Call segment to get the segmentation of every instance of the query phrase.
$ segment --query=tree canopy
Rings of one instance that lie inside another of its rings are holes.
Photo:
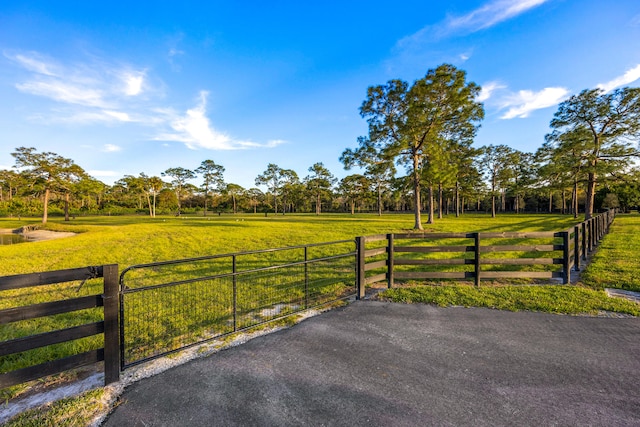
[[[557,150],[567,150],[567,141],[572,141],[570,148],[574,150],[574,155],[583,160],[583,165],[587,175],[587,189],[585,215],[587,219],[593,215],[596,187],[600,176],[613,165],[617,168],[624,168],[629,166],[632,158],[639,155],[637,148],[634,144],[640,136],[640,88],[631,88],[625,87],[607,93],[600,89],[585,90],[560,104],[550,125],[554,132],[546,140],[558,142]]]
[[[475,100],[481,88],[473,82],[466,82],[466,73],[449,64],[444,64],[434,69],[430,69],[423,78],[416,81],[411,85],[401,80],[390,80],[387,84],[369,87],[367,93],[367,97],[360,108],[360,115],[368,120],[369,136],[359,138],[359,148],[354,152],[343,153],[343,158],[376,159],[394,162],[405,166],[412,177],[415,219],[414,229],[423,229],[421,221],[421,186],[425,172],[434,171],[444,164],[437,162],[445,156],[436,157],[442,145],[450,141],[465,141],[472,140],[477,130],[477,124],[484,116],[483,105]],[[429,223],[433,220],[430,214]]]

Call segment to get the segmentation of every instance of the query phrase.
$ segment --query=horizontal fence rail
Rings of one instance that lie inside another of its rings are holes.
[[[121,294],[120,306],[121,359],[122,369],[206,342],[219,337],[279,319],[301,311],[351,297],[355,295],[355,249],[353,240],[341,241],[221,255],[133,266],[123,271],[120,278]]]
[[[118,335],[118,299],[117,264],[46,272],[0,277],[0,293],[5,301],[12,301],[12,295],[6,295],[12,292],[17,295],[16,299],[24,297],[21,291],[43,286],[79,281],[81,286],[74,285],[79,290],[88,279],[103,278],[103,293],[24,305],[13,306],[0,310],[0,326],[4,331],[2,336],[19,335],[21,330],[32,331],[42,318],[50,318],[55,325],[54,316],[99,308],[103,310],[102,320],[23,336],[19,336],[0,341],[0,388],[8,387],[95,363],[104,362],[105,385],[119,380],[120,369]],[[104,338],[102,347],[76,353],[60,349],[57,351],[65,356],[43,361],[32,352],[42,348],[100,335]],[[13,369],[22,360],[35,360],[40,363]],[[54,293],[52,289],[47,288],[43,293]],[[32,290],[32,297],[41,298]]]
[[[567,230],[552,232],[497,232],[475,233],[406,233],[382,234],[357,238],[358,258],[358,295],[363,298],[365,286],[386,281],[391,288],[396,280],[448,280],[473,281],[477,287],[483,279],[560,279],[565,284],[570,282],[571,269],[579,270],[581,265],[606,233],[616,213],[611,210],[576,225]]]

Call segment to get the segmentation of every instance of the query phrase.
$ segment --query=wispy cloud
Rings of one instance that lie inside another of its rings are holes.
[[[228,150],[254,148],[272,148],[285,142],[277,139],[262,143],[237,139],[215,128],[208,117],[206,108],[208,92],[201,91],[197,105],[183,113],[177,113],[174,109],[156,105],[154,96],[157,92],[150,83],[147,69],[124,65],[116,65],[95,58],[88,62],[77,62],[73,64],[64,64],[34,52],[5,54],[7,58],[26,71],[25,76],[14,86],[21,92],[56,102],[47,115],[40,112],[31,115],[30,119],[49,124],[88,125],[100,124],[112,126],[127,123],[135,123],[151,127],[154,140],[182,142],[190,149]],[[121,150],[118,146],[107,144],[102,151],[111,152]],[[172,50],[171,56],[183,54],[177,50]]]
[[[486,4],[464,15],[456,17],[449,17],[445,22],[444,26],[447,31],[452,32],[474,32],[488,28],[526,12],[545,3],[550,0],[497,0]]]
[[[549,87],[537,92],[526,90],[522,90],[505,98],[502,103],[501,108],[509,108],[500,118],[502,119],[525,118],[529,116],[533,111],[550,107],[558,104],[568,97],[570,93],[568,89],[561,87]]]
[[[634,82],[640,78],[640,64],[639,64],[633,68],[628,70],[621,76],[615,78],[608,82],[599,84],[598,83],[597,87],[607,92],[611,91],[616,88],[627,85]]]
[[[118,152],[122,150],[122,148],[116,145],[112,144],[105,144],[102,151],[107,152]]]
[[[34,52],[11,54],[4,53],[6,57],[28,72],[22,82],[16,83],[15,87],[22,92],[50,99],[63,104],[106,109],[113,109],[124,103],[125,98],[141,95],[144,91],[146,80],[146,70],[136,70],[126,66],[120,66],[102,63],[79,63],[66,65]]]
[[[496,90],[502,89],[506,88],[506,86],[497,81],[493,81],[483,84],[479,94],[476,99],[478,102],[483,102],[489,99]]]
[[[31,52],[28,54],[17,54],[12,57],[6,53],[5,55],[7,58],[12,59],[22,65],[26,69],[30,71],[34,72],[38,74],[50,76],[55,76],[58,74],[54,71],[56,67],[36,52]]]
[[[415,33],[403,38],[399,40],[396,47],[402,49],[407,49],[440,39],[456,35],[463,35],[472,33],[492,27],[500,23],[518,16],[551,0],[496,0],[487,3],[468,13],[460,16],[449,16],[441,22],[431,25],[426,26]]]
[[[39,79],[36,79],[23,83],[16,84],[16,88],[21,91],[26,93],[51,99],[63,103],[74,104],[91,107],[98,107],[102,108],[111,106],[106,100],[102,91],[96,88],[88,87],[55,79],[49,79],[45,80]]]
[[[208,92],[201,91],[199,97],[199,103],[193,108],[187,110],[185,114],[176,116],[171,120],[170,125],[172,132],[160,134],[154,139],[165,141],[176,141],[184,143],[188,148],[193,149],[203,148],[213,150],[227,150],[264,147],[269,148],[279,145],[284,141],[274,140],[264,144],[236,139],[214,128],[206,114],[206,109]]]

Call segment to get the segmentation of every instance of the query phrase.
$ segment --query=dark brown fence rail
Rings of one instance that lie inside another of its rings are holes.
[[[357,238],[358,258],[358,296],[363,297],[366,285],[386,281],[391,288],[396,280],[434,280],[449,279],[473,282],[478,287],[481,280],[510,278],[523,279],[561,279],[564,284],[569,283],[571,269],[579,270],[581,265],[606,233],[616,214],[612,210],[592,218],[566,230],[554,232],[449,233],[409,233],[376,235]]]
[[[6,372],[0,374],[0,389],[95,363],[104,361],[105,385],[117,381],[120,373],[118,334],[118,265],[105,265],[103,266],[78,268],[65,270],[0,277],[0,291],[7,291],[75,281],[84,281],[96,278],[104,278],[103,293],[75,298],[7,308],[0,310],[0,325],[99,307],[104,307],[104,319],[100,321],[8,340],[0,341],[0,358],[47,346],[97,335],[104,334],[104,347],[22,368]]]

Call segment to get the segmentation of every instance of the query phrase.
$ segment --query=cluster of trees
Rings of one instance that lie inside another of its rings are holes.
[[[247,189],[224,180],[224,167],[206,159],[194,170],[181,167],[168,168],[160,176],[126,176],[110,186],[94,179],[71,160],[50,152],[38,152],[35,148],[19,147],[13,153],[15,169],[0,171],[0,215],[20,216],[40,212],[46,223],[50,204],[69,219],[70,214],[145,211],[153,218],[157,210],[179,214],[183,212],[273,212],[283,214],[288,212],[359,211],[414,211],[416,229],[422,229],[421,212],[427,212],[428,224],[448,213],[462,214],[465,210],[500,211],[558,211],[577,215],[582,209],[588,219],[597,208],[632,208],[640,205],[640,169],[633,162],[640,156],[636,145],[640,132],[640,88],[621,88],[607,94],[599,89],[586,90],[561,103],[550,125],[552,130],[545,138],[544,144],[534,152],[527,153],[502,145],[473,148],[472,143],[485,111],[477,99],[481,87],[466,80],[466,72],[444,63],[411,85],[401,80],[392,80],[383,85],[370,87],[359,111],[369,124],[369,135],[358,138],[358,147],[345,149],[340,159],[347,170],[357,166],[362,172],[338,179],[320,162],[309,167],[307,176],[301,179],[295,171],[270,164],[255,180],[256,187]],[[191,183],[198,178],[202,181],[200,187]]]

